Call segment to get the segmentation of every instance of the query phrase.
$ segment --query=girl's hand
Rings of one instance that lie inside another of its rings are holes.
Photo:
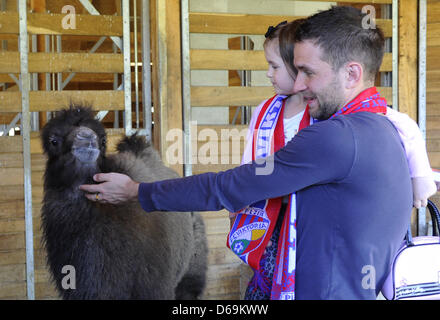
[[[427,199],[433,195],[437,192],[437,185],[431,177],[416,177],[412,179],[413,193],[413,206],[416,208],[427,207]]]

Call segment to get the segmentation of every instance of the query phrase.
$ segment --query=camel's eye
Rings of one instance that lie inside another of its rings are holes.
[[[102,138],[102,146],[104,146],[105,147],[107,142],[106,139],[107,138]]]
[[[49,141],[53,146],[57,146],[59,142],[57,138],[55,137],[51,137],[49,140]]]

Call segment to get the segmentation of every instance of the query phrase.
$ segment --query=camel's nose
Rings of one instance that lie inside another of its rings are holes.
[[[73,141],[71,153],[82,163],[90,163],[94,164],[98,158],[100,154],[100,150],[98,142],[98,136],[94,131],[89,128],[85,127],[79,127],[71,133],[73,137]]]
[[[97,136],[95,132],[89,128],[85,127],[79,127],[76,132],[74,144],[77,147],[81,147],[98,148],[98,141]]]

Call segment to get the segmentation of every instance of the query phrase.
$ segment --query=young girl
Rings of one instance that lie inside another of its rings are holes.
[[[275,27],[269,27],[264,45],[264,53],[269,66],[267,74],[274,88],[276,95],[260,104],[253,114],[249,127],[249,132],[242,163],[247,163],[259,157],[256,147],[256,132],[262,127],[261,118],[268,108],[275,106],[279,103],[282,108],[276,121],[276,128],[272,130],[266,150],[272,153],[276,151],[274,144],[280,145],[280,139],[283,146],[292,139],[299,130],[313,124],[314,120],[308,115],[308,108],[301,94],[294,94],[293,88],[297,73],[293,64],[294,44],[293,38],[295,31],[301,20],[297,20],[289,23],[283,22]],[[267,220],[261,219],[256,223],[243,210],[238,213],[231,213],[231,229],[228,239],[228,245],[240,258],[254,269],[254,274],[249,284],[244,298],[248,300],[279,299],[288,298],[279,295],[279,284],[281,277],[281,271],[275,274],[279,281],[274,280],[274,274],[280,264],[280,256],[279,252],[282,246],[282,241],[278,241],[283,227],[284,215],[292,213],[286,209],[288,196],[281,199],[270,199],[252,205],[253,208],[263,208],[267,211],[273,209],[279,211],[277,220],[267,224]],[[414,202],[414,207],[426,206],[426,201],[428,197],[435,193],[437,189],[432,179],[431,172],[424,141],[416,123],[406,115],[388,108],[386,116],[394,125],[399,133],[406,152],[413,184]],[[293,268],[292,276],[286,279],[294,289],[294,266],[288,266]],[[251,234],[251,240],[244,237],[245,233]],[[281,202],[281,209],[275,204]]]

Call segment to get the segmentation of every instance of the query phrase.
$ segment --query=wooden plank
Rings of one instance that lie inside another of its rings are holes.
[[[241,263],[241,261],[230,249],[226,247],[226,235],[225,238],[225,245],[224,247],[214,248],[209,248],[208,257],[208,264],[210,265],[225,264],[237,263]]]
[[[0,149],[2,153],[9,152],[13,153],[22,152],[22,137],[18,136],[3,136],[1,137],[0,138]]]
[[[440,91],[436,91],[438,92],[431,92],[427,93],[427,115],[435,115],[439,113],[440,113]]]
[[[32,182],[32,186],[43,186],[44,179],[43,178],[44,172],[42,171],[32,171],[31,180]]]
[[[238,265],[236,264],[228,264],[226,265],[213,265],[209,266],[207,274],[208,280],[209,281],[225,279],[225,278],[238,277],[240,276],[240,269]]]
[[[16,200],[20,200],[21,202],[24,198],[23,187],[22,185],[10,186],[11,185],[4,186],[0,185],[0,203],[6,202],[10,202]]]
[[[24,249],[25,247],[25,236],[23,231],[22,233],[4,234],[0,234],[0,250],[5,250]]]
[[[440,47],[432,46],[431,46],[427,48],[427,62],[426,60],[427,65],[427,69],[428,71],[432,71],[436,70],[436,71],[440,70],[440,58],[439,60],[440,54]]]
[[[18,13],[16,12],[7,11],[5,12],[0,12],[0,34],[18,34],[19,32],[19,24]]]
[[[21,299],[23,300],[27,298],[26,291],[26,285],[25,280],[21,282],[9,283],[5,283],[0,286],[0,299]]]
[[[221,279],[217,279],[210,281],[208,281],[205,292],[205,299],[221,299],[223,295],[233,292],[237,295],[239,295],[240,279],[239,277],[232,277],[234,278]]]
[[[191,12],[189,13],[190,33],[233,34],[244,34],[263,35],[266,33],[268,25],[276,25],[281,21],[290,21],[306,17],[303,16],[261,15],[239,14],[206,13],[205,13]],[[386,19],[376,19],[377,26],[383,29],[385,37],[392,37],[392,20]]]
[[[427,11],[427,22],[428,24],[438,22],[440,22],[440,2],[437,0],[429,0],[427,3],[428,6]]]
[[[24,219],[24,202],[21,200],[12,200],[8,201],[0,202],[0,219],[17,219],[21,218]]]
[[[181,54],[181,33],[180,0],[159,0],[157,3],[157,9],[159,68],[159,81],[158,85],[159,105],[155,107],[155,111],[159,116],[159,122],[155,122],[155,126],[159,124],[160,136],[160,144],[156,145],[166,165],[175,170],[179,175],[183,175],[183,163],[171,164],[167,163],[166,152],[171,143],[165,139],[166,135],[173,129],[182,130],[183,126],[182,115],[182,77]]]
[[[427,139],[426,141],[427,151],[430,152],[435,152],[440,150],[440,139]]]
[[[274,95],[273,87],[235,87],[201,86],[193,86],[191,89],[191,103],[193,107],[204,107],[236,105],[244,105],[255,106],[259,104],[264,100]],[[390,105],[392,102],[392,87],[378,87],[378,91],[386,98]]]
[[[36,282],[35,285],[35,295],[36,299],[40,300],[41,299],[60,300],[61,299],[58,294],[53,283],[49,282]]]
[[[75,15],[76,21],[76,28],[72,29],[64,29],[62,21],[66,14],[54,14],[28,13],[28,30],[30,34],[67,34],[71,35],[114,36],[122,36],[122,16],[98,15],[100,16],[77,14]],[[0,34],[19,34],[18,19],[18,13],[9,11],[0,13]]]
[[[19,54],[18,52],[6,51],[0,51],[0,73],[13,73],[15,74],[20,72],[20,63]],[[14,80],[8,76],[11,80],[12,81]],[[1,14],[0,12],[0,16],[1,18]]]
[[[25,250],[21,249],[17,250],[7,251],[0,251],[0,265],[5,265],[24,264],[26,261]]]
[[[119,54],[56,53],[29,53],[29,71],[38,73],[49,72],[59,72],[100,73],[104,80],[113,81],[113,77],[106,79],[105,73],[123,73],[123,56]],[[263,51],[235,50],[199,50],[193,49],[190,54],[191,70],[267,70],[267,65]],[[19,56],[18,52],[6,52],[0,52],[0,73],[18,73],[20,67]],[[386,52],[380,71],[392,71],[392,55]],[[88,76],[78,75],[71,81],[97,81],[94,74],[91,78],[85,78]]]
[[[431,23],[427,24],[427,43],[428,47],[436,46],[440,46],[440,22],[435,22],[437,23]]]
[[[223,210],[217,211],[210,211],[200,212],[201,215],[206,223],[211,219],[217,219],[219,218],[228,219],[228,211],[224,209]]]
[[[221,87],[207,86],[199,87],[193,86],[191,89],[191,104],[193,107],[206,106],[212,106],[245,105],[256,106],[264,100],[274,95],[274,89],[271,87]]]
[[[0,168],[0,186],[12,186],[23,185],[23,169],[21,168]]]
[[[79,91],[55,91],[51,92],[39,91],[30,91],[30,107],[31,111],[52,111],[67,107],[72,101],[75,103],[81,103],[92,106],[94,110],[124,110],[124,91],[104,90],[81,90]]]
[[[72,72],[95,73],[123,73],[123,54],[99,53],[29,53],[29,72],[39,73],[50,72],[63,72],[67,73]]]
[[[30,111],[56,111],[68,107],[70,102],[81,103],[93,106],[93,110],[124,110],[124,91],[104,90],[83,90],[75,91],[71,91],[30,91]],[[21,112],[21,97],[20,92],[0,92],[0,112]]]
[[[417,111],[418,101],[417,90],[414,90],[418,75],[418,47],[414,44],[418,43],[418,32],[413,26],[418,24],[418,17],[417,13],[418,7],[418,2],[411,0],[401,0],[399,6],[399,75],[399,111],[407,114],[417,122]]]
[[[76,28],[72,29],[67,29],[63,28],[63,18],[67,15],[61,14],[46,14],[34,13],[32,14],[28,14],[28,32],[31,34],[57,34],[62,35],[66,34],[73,35],[113,36],[122,36],[122,17],[120,16],[101,15],[75,14],[76,22]]]
[[[216,50],[192,49],[190,52],[190,62],[192,70],[267,70],[268,66],[264,55],[264,51],[260,50],[256,51],[244,50]],[[392,71],[392,53],[385,53],[382,65],[379,72]]]
[[[440,169],[440,152],[438,151],[434,152],[431,152],[428,154],[431,167],[435,168]]]
[[[23,154],[21,153],[2,153],[4,152],[0,153],[0,168],[18,168],[23,166]]]
[[[192,49],[190,52],[190,64],[192,70],[266,70],[268,66],[264,55],[264,51],[236,50],[212,50]]]
[[[25,230],[25,226],[24,219],[20,219],[14,220],[10,219],[4,220],[0,219],[0,233],[11,233],[24,232]]]
[[[228,217],[221,217],[214,219],[215,218],[208,219],[210,220],[205,220],[205,226],[207,235],[208,234],[220,234],[224,235],[226,240],[226,237],[229,232],[230,226],[230,222]],[[1,229],[1,223],[0,225],[0,231]]]
[[[23,281],[26,279],[25,274],[25,266],[24,264],[21,264],[17,265],[9,265],[1,266],[0,264],[0,283],[11,282],[16,282]]]
[[[426,72],[427,80],[427,89],[428,93],[430,91],[435,92],[440,91],[440,66],[434,69],[437,69],[435,70],[431,70]]]

